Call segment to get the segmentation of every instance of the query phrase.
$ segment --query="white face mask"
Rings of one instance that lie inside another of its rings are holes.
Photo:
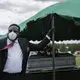
[[[10,40],[15,40],[17,38],[17,34],[16,33],[12,31],[12,32],[9,33],[8,36]]]

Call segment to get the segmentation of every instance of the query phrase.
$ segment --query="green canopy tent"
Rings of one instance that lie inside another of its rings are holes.
[[[74,0],[76,1],[71,0],[67,1],[69,0],[62,2],[61,2],[50,6],[37,13],[37,14],[25,21],[20,24],[21,30],[22,30],[21,33],[21,37],[26,37],[30,40],[41,40],[46,34],[51,27],[52,23],[52,16],[54,16],[54,20],[55,32],[55,40],[65,40],[76,39],[80,39],[79,33],[80,31],[80,9],[79,11],[80,4],[80,0]]]
[[[65,1],[60,3],[58,3],[54,5],[52,5],[44,9],[32,17],[25,21],[20,24],[21,30],[21,34],[20,32],[21,37],[24,37],[29,39],[30,40],[41,40],[46,34],[50,28],[52,28],[53,25],[55,29],[55,33],[54,38],[56,40],[63,40],[76,39],[80,39],[80,34],[79,36],[80,30],[80,9],[79,11],[80,4],[80,0],[74,0],[76,1],[70,0],[69,1]],[[54,74],[53,72],[54,80],[55,80],[55,63],[54,65],[55,61],[55,54],[53,54],[53,70]],[[53,51],[54,53],[54,48]]]
[[[54,15],[54,19],[55,23],[54,22],[55,28],[55,40],[63,40],[76,39],[80,39],[79,33],[80,29],[80,9],[79,11],[80,4],[80,0],[66,0],[63,2],[61,2],[50,6],[37,13],[37,14],[30,18],[24,21],[20,24],[19,24],[21,28],[21,37],[25,37],[29,39],[30,40],[34,40],[38,39],[36,40],[41,40],[45,35],[51,27],[51,21],[52,15]],[[1,36],[0,38],[4,38],[6,36]]]
[[[80,0],[74,0],[76,1],[70,0],[69,1],[65,1],[60,3],[58,3],[54,5],[52,5],[44,9],[29,19],[20,24],[20,26],[24,26],[25,27],[22,31],[21,33],[21,37],[25,37],[29,39],[30,40],[40,40],[45,36],[49,29],[53,27],[55,30],[55,35],[54,33],[52,39],[53,43],[53,47],[54,46],[54,40],[63,40],[76,39],[80,39],[80,34],[79,36],[80,30],[80,13],[79,9],[80,5]],[[53,48],[52,53],[53,51],[53,80],[55,80],[55,59],[54,48]]]

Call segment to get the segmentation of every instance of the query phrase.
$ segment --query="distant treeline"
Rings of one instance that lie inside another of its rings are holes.
[[[73,53],[78,50],[80,50],[80,43],[76,44],[77,43],[70,44],[66,44],[62,43],[64,44],[56,44],[54,45],[56,49],[57,49],[63,52],[67,51],[71,51]]]

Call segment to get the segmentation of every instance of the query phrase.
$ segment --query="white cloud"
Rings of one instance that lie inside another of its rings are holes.
[[[44,1],[46,2],[39,1],[29,0],[0,0],[0,35],[2,32],[2,34],[6,32],[7,32],[7,30],[8,26],[12,23],[17,23],[18,24],[32,16],[39,11],[48,6],[56,2],[51,1],[49,2]]]
[[[0,0],[0,3],[3,3],[7,0]]]
[[[42,1],[44,2],[49,1],[47,2],[54,1],[65,1],[63,0],[34,0],[37,1]]]
[[[4,10],[0,10],[0,35],[3,34],[4,31],[4,34],[7,33],[7,29],[9,25],[13,23],[17,23],[17,24],[21,22],[22,22],[23,17],[20,17],[19,15],[9,11]]]
[[[24,4],[28,1],[26,0],[1,0],[0,2],[4,3],[8,2],[14,4]]]
[[[8,32],[7,29],[4,29],[4,31],[1,27],[0,29],[0,35],[4,35]],[[6,26],[5,25],[5,27],[6,27]]]
[[[13,21],[16,22],[17,21],[17,22],[21,21],[19,19],[20,19],[19,15],[10,11],[2,10],[0,10],[0,23],[4,24],[9,23]],[[18,21],[17,20],[18,19]]]

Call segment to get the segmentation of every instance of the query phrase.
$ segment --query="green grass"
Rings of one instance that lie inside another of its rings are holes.
[[[80,56],[76,56],[76,64],[79,68],[80,66]]]

